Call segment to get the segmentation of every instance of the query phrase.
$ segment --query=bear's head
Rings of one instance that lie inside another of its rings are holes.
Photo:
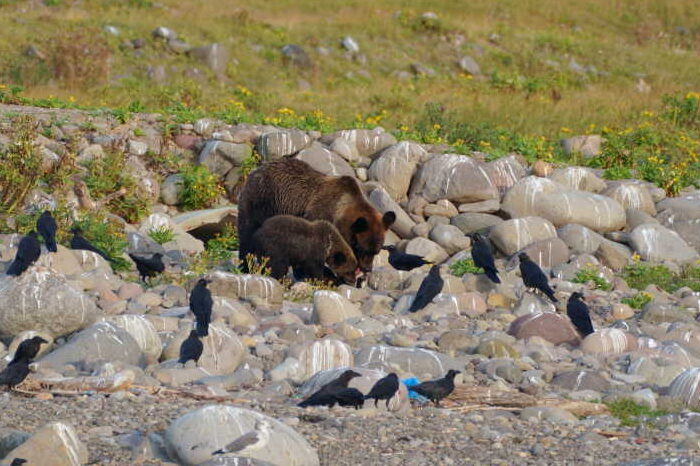
[[[343,237],[334,228],[331,237],[330,245],[326,259],[326,264],[339,280],[349,285],[354,286],[360,273],[359,264],[353,251]]]
[[[350,244],[356,256],[360,269],[364,272],[371,272],[374,256],[379,253],[383,245],[386,232],[396,219],[396,214],[392,211],[388,211],[382,215],[377,211],[373,209],[369,212],[363,212],[356,216],[350,226]]]

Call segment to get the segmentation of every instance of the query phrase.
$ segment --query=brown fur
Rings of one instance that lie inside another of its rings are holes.
[[[381,249],[386,231],[396,218],[394,212],[387,212],[383,216],[368,202],[355,179],[348,176],[327,176],[313,169],[305,162],[295,159],[282,159],[265,164],[250,174],[239,197],[238,230],[240,246],[239,257],[244,259],[247,254],[253,252],[252,235],[270,217],[283,214],[301,217],[311,220],[327,220],[335,226],[353,250],[362,270],[367,271],[371,270],[373,258]]]
[[[253,235],[254,254],[258,257],[268,257],[272,276],[278,279],[287,274],[288,268],[292,267],[305,278],[324,279],[324,263],[344,282],[354,286],[356,279],[357,261],[351,248],[332,224],[324,220],[309,221],[302,218],[288,215],[278,215],[268,219]]]

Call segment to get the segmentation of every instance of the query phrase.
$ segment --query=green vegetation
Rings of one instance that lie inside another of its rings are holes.
[[[205,251],[197,255],[189,265],[189,270],[196,274],[202,274],[214,268],[225,265],[227,269],[237,273],[237,269],[233,267],[231,262],[238,247],[238,241],[237,232],[234,226],[226,224],[222,232],[206,242],[205,247]]]
[[[644,422],[648,422],[648,418],[654,418],[669,414],[665,411],[659,410],[653,410],[650,408],[636,403],[630,399],[620,399],[615,401],[605,403],[610,410],[612,415],[620,419],[622,426],[633,427],[638,425]]]
[[[609,291],[612,289],[612,285],[603,277],[601,276],[596,268],[584,268],[577,271],[575,276],[571,281],[574,283],[588,284],[587,283],[591,282],[595,285],[595,289],[600,289],[605,291]]]
[[[105,212],[96,212],[82,217],[75,221],[73,226],[80,228],[83,232],[83,236],[94,245],[103,251],[114,260],[110,263],[114,271],[126,271],[131,269],[131,263],[122,257],[128,245],[123,224],[109,215]]]
[[[21,205],[29,192],[36,184],[41,174],[42,157],[34,141],[36,134],[36,123],[28,117],[17,117],[12,120],[13,129],[12,142],[6,150],[0,152],[0,213],[12,213]]]
[[[696,266],[687,266],[679,273],[674,273],[665,266],[639,262],[624,267],[622,275],[630,287],[641,291],[650,285],[655,285],[668,292],[672,292],[684,287],[688,287],[695,291],[700,291],[700,267]]]
[[[464,259],[452,263],[449,267],[451,273],[456,276],[461,277],[468,273],[475,274],[479,274],[484,273],[483,269],[474,265],[473,259]]]
[[[651,294],[645,292],[641,292],[631,297],[621,299],[621,302],[627,304],[631,307],[635,309],[641,309],[643,306],[652,301],[653,297]]]
[[[180,194],[179,202],[185,209],[192,210],[200,209],[212,206],[219,197],[224,194],[224,190],[218,183],[217,179],[205,166],[199,165],[192,165],[185,168],[181,173],[183,177],[183,188]]]
[[[154,241],[159,244],[162,245],[171,241],[174,239],[174,232],[172,228],[167,226],[160,226],[162,227],[148,229],[148,236]]]

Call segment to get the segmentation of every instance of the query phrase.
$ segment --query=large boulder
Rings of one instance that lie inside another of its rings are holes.
[[[652,216],[656,214],[656,208],[651,194],[646,186],[634,181],[614,181],[608,183],[608,187],[601,194],[617,201],[626,209],[632,209],[644,212]]]
[[[170,425],[165,434],[165,446],[170,456],[181,464],[188,465],[197,465],[211,459],[213,452],[224,447],[245,434],[255,431],[259,432],[262,445],[237,452],[239,456],[261,460],[277,465],[300,466],[318,466],[320,462],[316,452],[303,437],[288,425],[273,418],[252,410],[224,405],[209,405],[181,416]]]
[[[232,329],[220,322],[215,322],[209,325],[209,335],[201,338],[204,348],[201,356],[196,365],[205,371],[210,375],[232,374],[245,358],[247,351],[240,339]],[[163,353],[163,358],[173,359],[178,357],[180,345],[189,335],[191,328],[184,325],[177,334],[169,342]]]
[[[584,226],[576,224],[568,224],[558,229],[558,236],[571,250],[575,254],[592,254],[596,252],[604,239],[603,236]]]
[[[108,361],[112,362],[119,361],[131,365],[144,365],[146,360],[138,343],[127,330],[108,322],[99,322],[80,332],[74,336],[65,344],[56,349],[37,361],[39,366],[59,370],[64,366],[70,364],[82,369],[92,369],[93,365]]]
[[[157,362],[162,352],[162,342],[153,324],[142,315],[125,314],[123,315],[111,316],[106,318],[107,321],[126,330],[134,339],[140,348],[146,359],[146,364],[151,364]]]
[[[657,218],[661,223],[677,232],[687,243],[698,251],[700,251],[700,189],[686,195],[675,198],[664,199],[655,206],[659,212]]]
[[[394,136],[380,128],[370,129],[358,129],[344,130],[324,136],[321,141],[333,146],[338,139],[342,140],[349,151],[349,157],[351,161],[360,158],[373,156],[387,147],[396,144],[397,140]]]
[[[573,223],[582,225],[599,232],[617,231],[623,228],[626,222],[625,210],[617,201],[601,195],[578,191],[570,191],[550,194],[543,194],[539,196],[535,207],[539,216],[546,218],[558,227]]]
[[[537,215],[537,211],[538,200],[541,195],[555,193],[563,192],[565,188],[552,180],[535,176],[528,176],[520,180],[506,192],[503,198],[501,206],[502,210],[508,214],[511,218],[516,218]]]
[[[71,285],[64,276],[39,267],[31,267],[19,277],[0,275],[0,294],[2,301],[0,308],[0,335],[12,336],[26,330],[35,330],[45,332],[56,338],[86,327],[95,321],[100,313],[92,298]]]
[[[505,193],[521,179],[526,175],[526,170],[513,154],[509,156],[502,157],[482,165],[501,195]]]
[[[572,137],[560,140],[561,145],[563,150],[567,155],[580,154],[585,158],[592,158],[600,154],[603,140],[600,135],[578,135]]]
[[[485,213],[472,212],[462,213],[450,218],[451,224],[459,228],[464,234],[468,234],[481,231],[488,230],[494,226],[503,222],[504,220],[498,216]]]
[[[678,233],[659,224],[649,223],[637,226],[630,234],[630,242],[632,247],[644,260],[656,262],[669,261],[676,262],[682,264],[692,263],[699,259],[698,252],[688,245]]]
[[[462,203],[495,199],[500,197],[497,188],[482,165],[470,157],[454,154],[440,154],[430,158],[420,169],[411,188],[411,194],[420,195],[431,203],[441,199],[445,199],[457,203]]]
[[[403,238],[411,238],[415,236],[412,231],[413,228],[416,224],[411,218],[390,195],[385,189],[380,187],[373,190],[370,194],[368,200],[381,214],[392,211],[396,214],[396,220],[389,228]]]
[[[75,429],[70,425],[60,422],[53,422],[43,426],[33,435],[19,446],[8,453],[6,457],[7,461],[17,458],[25,459],[27,465],[48,466],[78,466],[88,463],[88,452],[86,446],[81,442]]]
[[[538,241],[527,246],[522,250],[534,261],[541,267],[550,269],[555,266],[568,262],[570,255],[569,249],[565,242],[558,238],[550,238],[544,240]]]
[[[246,274],[236,274],[220,271],[216,271],[207,275],[207,279],[212,280],[208,287],[213,295],[236,299],[240,299],[271,305],[281,304],[283,299],[284,289],[278,281],[270,277]]]
[[[224,178],[232,168],[240,166],[244,160],[252,155],[252,147],[247,144],[237,144],[230,142],[214,140],[210,140],[206,144],[199,155],[198,160],[198,164],[206,166],[211,173]]]
[[[330,325],[341,322],[353,317],[359,317],[363,315],[358,306],[336,292],[328,290],[319,290],[314,293],[313,298],[313,305],[312,322],[324,325]]]
[[[495,246],[505,254],[511,255],[533,243],[557,237],[556,229],[549,220],[538,217],[524,217],[505,221],[494,226],[490,232],[489,237]]]
[[[570,167],[560,168],[553,171],[549,178],[553,181],[572,190],[577,190],[593,192],[597,193],[606,188],[606,183],[596,175],[592,169],[586,167],[572,166]]]
[[[566,343],[574,345],[578,344],[580,340],[579,334],[573,326],[568,318],[552,312],[537,312],[522,316],[512,322],[509,328],[508,333],[519,339],[525,339],[533,337],[540,337],[550,342],[555,345]]]
[[[301,351],[298,358],[303,372],[303,379],[310,377],[320,371],[330,369],[341,367],[352,366],[354,361],[353,353],[350,347],[340,340],[327,338],[319,341],[309,342]]]
[[[400,376],[411,374],[422,379],[431,379],[441,377],[450,369],[462,369],[456,360],[450,357],[434,351],[420,348],[406,348],[378,345],[374,345],[359,350],[354,357],[356,366],[384,370],[388,372],[398,372]]]
[[[262,134],[258,140],[257,145],[257,150],[264,160],[271,160],[295,154],[311,143],[311,138],[304,132],[297,129],[282,129]]]
[[[379,181],[394,200],[398,202],[405,199],[418,163],[423,159],[427,157],[427,152],[418,144],[406,141],[402,141],[383,150],[379,156],[370,166],[368,171],[369,179]]]
[[[332,176],[355,176],[355,171],[346,160],[336,153],[326,148],[321,144],[317,142],[313,142],[310,146],[300,151],[296,156],[296,158],[303,161],[309,165],[314,169],[324,174]]]

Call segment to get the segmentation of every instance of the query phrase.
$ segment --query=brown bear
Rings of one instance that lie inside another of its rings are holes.
[[[350,176],[327,176],[313,169],[306,163],[296,159],[287,158],[266,163],[251,173],[245,183],[239,196],[238,211],[239,256],[243,262],[247,254],[253,253],[252,235],[270,217],[283,214],[301,217],[311,220],[326,220],[333,224],[351,247],[362,271],[370,271],[374,256],[378,254],[383,244],[386,231],[396,219],[395,213],[390,211],[382,215],[368,202],[355,179]]]
[[[358,269],[358,263],[352,250],[345,240],[331,223],[324,220],[309,221],[302,218],[288,215],[279,215],[267,219],[260,228],[256,230],[253,236],[254,254],[259,258],[268,257],[272,277],[278,279],[286,275],[289,267],[294,267],[296,278],[307,278],[322,279],[327,278],[325,273],[326,265],[340,281],[355,286]]]

